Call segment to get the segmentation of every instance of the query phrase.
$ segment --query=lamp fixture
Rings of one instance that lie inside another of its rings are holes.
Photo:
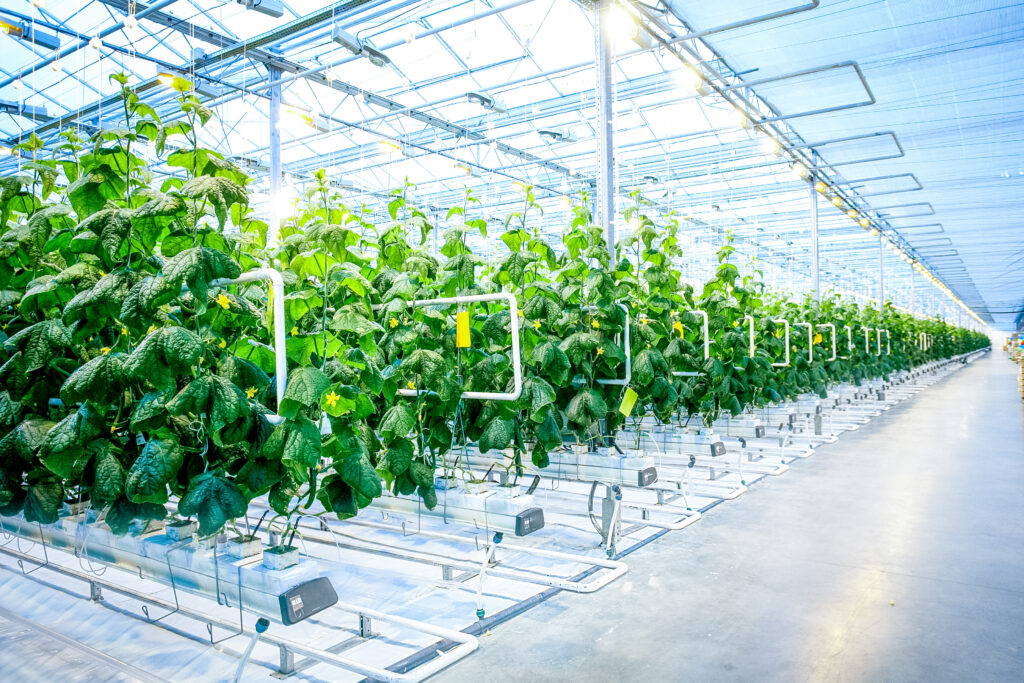
[[[338,26],[335,26],[332,32],[332,40],[346,49],[354,55],[366,57],[371,63],[378,67],[384,67],[392,61],[382,52],[366,42],[360,41],[357,37],[346,31]]]
[[[500,113],[506,113],[504,105],[495,97],[486,92],[478,91],[470,91],[465,94],[469,102],[477,104],[486,109]]]
[[[284,13],[284,9],[280,0],[236,0],[237,4],[243,5],[248,10],[253,10],[257,12],[273,18],[281,18]]]

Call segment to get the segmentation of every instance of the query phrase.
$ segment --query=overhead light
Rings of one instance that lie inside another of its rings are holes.
[[[736,109],[733,115],[735,124],[740,128],[745,130],[751,128],[751,123],[749,118],[746,113],[738,109]]]
[[[846,212],[848,217],[853,218],[857,218],[858,214],[856,210],[851,208]]]
[[[131,13],[125,16],[123,23],[124,28],[130,31],[135,31],[138,27],[138,21],[134,13]]]
[[[104,46],[101,39],[98,35],[92,37],[89,42],[89,47],[95,50],[99,50]]]
[[[56,35],[43,32],[39,30],[32,24],[27,25],[15,24],[0,20],[0,30],[14,38],[30,43],[39,48],[56,51],[60,49],[61,45],[59,39]]]
[[[873,228],[870,230],[870,234],[873,236],[877,235],[878,233],[878,232],[877,228]]]
[[[346,49],[354,55],[366,57],[375,66],[382,67],[392,62],[385,54],[371,45],[360,41],[357,37],[346,31],[338,26],[335,26],[332,32],[332,40]]]
[[[456,163],[454,166],[455,169],[460,171],[467,176],[472,177],[480,177],[479,172],[473,167],[467,164],[463,163]]]
[[[50,69],[55,72],[60,71],[61,67],[59,56],[55,56],[53,60],[50,64]]]
[[[0,112],[18,116],[36,121],[48,121],[52,118],[48,115],[46,108],[42,106],[28,105],[22,103],[0,100]]]
[[[236,0],[237,4],[243,5],[248,10],[253,10],[259,13],[275,18],[282,18],[284,11],[283,6],[280,0]]]
[[[12,87],[16,90],[21,90],[23,86],[23,82],[20,78],[16,78],[14,82],[12,83]]]
[[[806,166],[800,162],[794,162],[790,167],[792,174],[801,179],[808,177],[809,172]]]
[[[818,181],[815,185],[815,189],[820,193],[824,193],[827,189],[827,185],[823,182],[822,181]]]
[[[837,195],[838,196],[834,196],[831,200],[831,203],[838,207],[842,205],[842,198]]]
[[[678,72],[676,79],[680,86],[687,91],[692,92],[699,96],[705,96],[711,93],[711,89],[708,83],[703,76],[688,64],[684,64]]]
[[[486,109],[499,113],[505,113],[506,110],[503,104],[495,97],[486,92],[478,91],[470,91],[465,94],[469,102],[477,104]]]
[[[281,119],[279,123],[279,127],[287,125],[291,128],[303,128],[312,129],[322,132],[328,132],[327,128],[318,118],[316,114],[309,110],[291,105],[287,105],[281,107]]]
[[[777,156],[781,154],[782,148],[778,141],[769,136],[762,141],[761,146],[764,152]]]
[[[378,146],[380,153],[389,155],[401,152],[401,146],[398,144],[389,140],[378,140]]]
[[[859,222],[861,226],[866,228],[870,226],[870,220],[866,217],[862,217]]]
[[[570,131],[557,129],[540,129],[536,132],[542,137],[548,138],[552,141],[558,143],[574,142],[577,140]]]

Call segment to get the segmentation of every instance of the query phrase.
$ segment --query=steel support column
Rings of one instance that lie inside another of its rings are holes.
[[[613,94],[612,72],[614,58],[612,52],[612,18],[610,10],[612,4],[610,0],[600,0],[595,6],[595,40],[597,69],[596,96],[598,112],[598,147],[597,188],[595,200],[596,223],[604,228],[609,252],[615,261],[615,173],[612,124]]]
[[[821,291],[820,282],[820,269],[818,223],[818,194],[813,182],[808,183],[810,206],[810,246],[811,274],[812,288],[815,300],[820,300]]]
[[[270,158],[269,185],[270,221],[268,235],[268,245],[273,245],[277,243],[279,236],[281,218],[280,205],[282,167],[281,162],[281,138],[279,125],[281,104],[281,85],[279,82],[270,89],[269,118],[269,154]],[[275,81],[280,80],[282,72],[280,68],[273,66],[268,67],[270,80]]]
[[[886,239],[883,234],[879,233],[879,303],[880,309],[884,309],[886,293],[885,292],[885,283],[884,260]]]

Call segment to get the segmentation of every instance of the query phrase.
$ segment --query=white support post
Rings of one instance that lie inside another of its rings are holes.
[[[809,190],[810,210],[810,263],[812,287],[815,300],[820,300],[820,270],[819,247],[818,224],[818,193],[815,187],[815,183],[808,183]]]
[[[598,148],[597,189],[595,199],[596,221],[605,231],[607,246],[613,262],[615,261],[615,174],[612,119],[613,101],[613,81],[612,72],[614,60],[612,49],[614,27],[612,25],[611,0],[601,0],[595,7],[596,87],[596,99],[598,111]]]
[[[269,183],[270,221],[267,239],[268,245],[276,245],[279,235],[281,218],[280,211],[281,181],[282,170],[281,161],[281,139],[279,126],[281,103],[281,85],[278,83],[270,88],[269,117],[269,156],[270,160]],[[280,80],[282,72],[279,67],[269,66],[269,77],[273,83]]]
[[[885,248],[886,238],[879,232],[879,310],[884,310],[885,302],[885,285],[884,262]]]

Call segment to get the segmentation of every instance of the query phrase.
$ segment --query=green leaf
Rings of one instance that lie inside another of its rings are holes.
[[[599,340],[598,336],[589,332],[575,332],[561,342],[559,347],[574,365],[579,365],[586,354],[593,350],[598,346]]]
[[[62,479],[68,480],[80,476],[88,460],[84,457],[86,444],[104,431],[106,423],[102,415],[88,404],[83,404],[80,408],[57,423],[47,434],[39,450],[39,457],[45,467]]]
[[[126,295],[121,307],[119,317],[122,322],[136,330],[144,329],[155,321],[157,307],[172,301],[180,292],[180,285],[169,278],[158,276],[146,276],[133,286]]]
[[[166,518],[166,510],[161,504],[147,503],[137,504],[122,497],[113,502],[106,514],[105,521],[115,536],[123,536],[128,533],[133,520],[149,521],[160,520]]]
[[[567,409],[567,415],[569,420],[577,425],[582,429],[586,429],[599,420],[605,417],[608,412],[607,404],[599,392],[593,389],[584,387],[571,399]]]
[[[167,485],[176,475],[183,463],[184,456],[183,451],[176,438],[169,437],[151,438],[146,444],[128,473],[125,488],[128,499],[135,503],[150,503],[163,504],[167,502]]]
[[[180,252],[166,262],[162,273],[180,286],[183,284],[187,285],[200,307],[200,312],[205,311],[209,283],[218,278],[235,279],[241,274],[241,267],[232,260],[228,254],[208,247],[197,246]]]
[[[524,319],[532,321],[538,320],[549,325],[553,325],[557,323],[561,315],[562,311],[561,307],[554,301],[546,296],[538,293],[528,300],[523,308]]]
[[[491,450],[500,450],[509,446],[512,440],[514,433],[514,427],[512,419],[493,418],[485,427],[478,441],[478,447],[481,453],[484,453]]]
[[[534,432],[536,437],[537,445],[546,451],[561,446],[563,442],[560,426],[554,410],[548,410],[543,420],[536,428]]]
[[[281,481],[284,476],[284,469],[279,461],[260,458],[255,458],[247,461],[236,475],[235,481],[242,493],[248,500],[268,493],[274,485]]]
[[[392,474],[396,476],[408,471],[414,457],[413,444],[407,439],[395,439],[388,448],[383,463],[384,468]]]
[[[183,196],[195,199],[205,199],[211,203],[218,221],[219,229],[223,231],[228,213],[233,204],[247,204],[248,198],[245,188],[229,178],[223,177],[198,176],[190,179],[183,185],[180,191]]]
[[[384,332],[384,328],[359,313],[351,306],[344,306],[336,311],[332,319],[330,327],[334,332],[350,332],[359,336],[371,335]]]
[[[320,402],[321,396],[331,383],[329,378],[319,369],[307,366],[296,368],[290,373],[285,393],[279,409],[279,415],[288,418],[295,418],[303,408],[308,408]]]
[[[385,414],[381,422],[379,429],[385,441],[389,443],[396,438],[406,438],[416,424],[416,419],[412,410],[404,405],[400,404],[392,407]]]
[[[27,522],[37,522],[41,524],[51,524],[57,521],[59,510],[63,502],[63,488],[61,483],[55,476],[47,475],[30,482],[24,504],[24,517]]]
[[[658,349],[651,348],[640,351],[633,360],[632,367],[632,380],[641,386],[647,386],[659,374],[667,374],[669,370],[667,362]]]
[[[546,377],[555,385],[563,385],[568,377],[570,365],[568,356],[554,342],[548,341],[537,345],[533,351],[532,358]]]
[[[372,499],[381,495],[381,480],[374,468],[363,454],[345,457],[339,462],[335,461],[334,466],[341,477],[355,492],[359,507],[364,507],[370,503]]]
[[[137,272],[120,269],[103,276],[92,288],[79,292],[64,308],[63,321],[68,324],[78,320],[88,320],[90,324],[99,325],[116,316],[120,313],[122,305],[132,287],[142,276]]]
[[[534,376],[528,376],[523,384],[523,389],[519,404],[521,408],[527,410],[530,418],[535,422],[541,422],[547,412],[547,407],[553,405],[555,401],[555,390],[547,381],[540,377]]]
[[[209,536],[220,531],[228,521],[244,515],[247,510],[247,502],[238,487],[234,483],[208,472],[199,475],[190,482],[188,491],[178,504],[178,513],[187,516],[196,516],[199,522],[199,536]]]
[[[332,475],[325,478],[317,497],[326,509],[335,513],[341,519],[351,518],[358,514],[359,507],[357,502],[356,495],[351,486],[340,475]]]
[[[100,502],[112,502],[124,495],[126,476],[124,469],[114,454],[110,451],[108,442],[104,442],[104,445],[93,458],[94,472],[94,482],[91,492],[91,499]]]
[[[125,360],[123,368],[125,378],[131,378],[159,389],[173,387],[178,376],[191,374],[191,368],[198,364],[204,348],[202,340],[193,332],[182,327],[166,327],[157,329],[147,335],[140,344]]]
[[[401,369],[413,376],[420,377],[420,384],[428,388],[432,387],[446,378],[448,373],[448,365],[443,356],[437,352],[427,349],[416,349],[401,362]]]
[[[114,401],[124,390],[124,357],[120,354],[107,354],[93,359],[81,366],[68,377],[60,391],[61,398],[67,406],[90,401],[98,405],[108,404]]]
[[[125,244],[131,227],[131,219],[134,212],[130,209],[110,208],[95,212],[79,223],[78,232],[84,232],[89,231],[99,236],[99,243],[110,261],[113,262],[118,259],[122,248]]]
[[[4,348],[9,351],[23,350],[24,372],[31,372],[48,366],[53,360],[72,347],[72,330],[59,319],[53,319],[40,322],[26,327],[4,342]]]
[[[28,463],[32,462],[36,452],[42,444],[48,431],[56,424],[48,420],[34,419],[22,422],[0,440],[0,461],[18,458]]]

